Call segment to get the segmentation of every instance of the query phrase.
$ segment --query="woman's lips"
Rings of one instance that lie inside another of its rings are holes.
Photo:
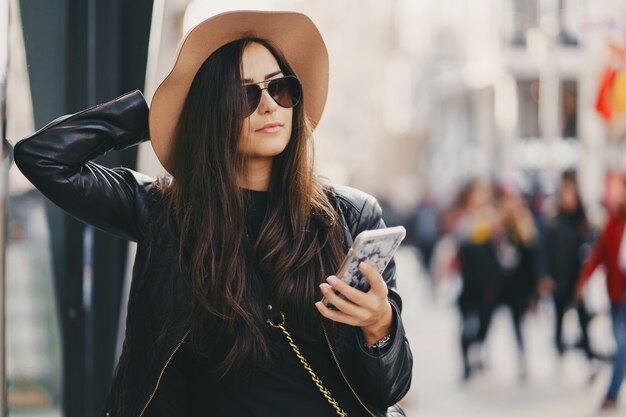
[[[283,124],[279,123],[269,123],[256,130],[256,132],[261,133],[274,133],[279,131],[283,126]]]

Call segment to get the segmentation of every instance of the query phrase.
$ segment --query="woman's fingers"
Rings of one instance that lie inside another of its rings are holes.
[[[370,282],[370,290],[365,293],[340,280],[335,276],[329,276],[326,283],[319,284],[324,297],[324,302],[317,302],[316,306],[322,315],[332,320],[355,326],[369,326],[377,323],[380,317],[384,316],[389,306],[387,298],[388,292],[387,286],[379,272],[371,265],[362,262],[359,266],[360,270]],[[332,304],[337,310],[329,309],[326,304]]]
[[[330,285],[326,283],[320,284],[320,288],[327,302],[323,304],[328,305],[329,303],[333,305],[339,310],[347,314],[355,316],[359,316],[359,306],[350,301],[343,298],[338,294],[335,291]]]
[[[386,284],[381,274],[377,271],[375,267],[366,262],[361,262],[359,265],[359,269],[368,279],[370,284],[371,290],[378,294],[384,295],[386,297],[388,294],[388,289]]]
[[[354,303],[361,305],[366,298],[366,293],[350,286],[350,285],[334,276],[329,276],[325,281],[331,286],[333,290],[338,291]]]
[[[386,297],[388,293],[387,286],[382,277],[374,267],[362,261],[359,266],[359,270],[369,281],[371,289],[366,293],[358,289],[352,287],[347,283],[339,279],[335,276],[329,276],[326,281],[334,290],[338,291],[355,304],[361,305],[367,302],[371,297],[373,295],[380,297]]]
[[[355,318],[339,310],[333,310],[329,308],[320,301],[315,303],[315,305],[322,315],[330,320],[350,325],[354,326],[358,326],[359,324]]]

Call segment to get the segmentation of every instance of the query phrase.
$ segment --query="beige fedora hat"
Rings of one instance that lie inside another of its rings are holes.
[[[165,169],[171,172],[170,151],[176,126],[190,87],[197,72],[203,63],[211,54],[222,46],[232,41],[252,36],[269,40],[285,57],[301,81],[305,106],[304,111],[315,128],[321,117],[327,97],[329,72],[328,55],[326,47],[318,30],[310,18],[303,14],[295,12],[263,11],[231,11],[216,15],[205,20],[194,27],[184,36],[178,46],[174,65],[168,76],[162,81],[152,98],[149,115],[149,129],[152,146],[159,160]]]

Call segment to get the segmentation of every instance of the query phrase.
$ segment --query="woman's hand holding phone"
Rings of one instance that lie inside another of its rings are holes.
[[[368,278],[370,285],[370,290],[366,292],[361,291],[340,280],[335,276],[329,276],[326,283],[319,284],[326,303],[320,301],[315,304],[322,315],[331,320],[349,325],[361,327],[366,344],[370,345],[375,343],[389,333],[393,319],[393,312],[387,298],[388,294],[387,286],[381,274],[372,266],[366,262],[360,262],[359,267],[360,272]],[[327,308],[327,303],[334,305],[336,309]],[[344,299],[339,294],[343,295]]]

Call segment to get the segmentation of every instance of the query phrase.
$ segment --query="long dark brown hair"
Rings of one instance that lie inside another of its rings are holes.
[[[222,375],[251,364],[263,364],[270,356],[265,340],[267,303],[271,303],[287,315],[290,326],[300,329],[310,329],[320,319],[313,303],[322,297],[317,286],[329,275],[335,272],[343,255],[343,232],[338,216],[328,195],[314,174],[311,129],[303,110],[306,90],[299,105],[294,107],[290,141],[282,153],[274,157],[268,193],[268,208],[258,239],[250,246],[246,246],[246,194],[238,185],[237,180],[246,162],[238,150],[240,136],[246,116],[246,97],[242,87],[241,62],[243,50],[252,42],[265,46],[275,57],[283,74],[292,76],[294,72],[280,52],[264,39],[246,38],[223,45],[206,60],[195,76],[178,123],[173,149],[172,183],[161,181],[161,189],[173,220],[170,227],[179,241],[179,263],[193,296],[189,306],[192,345],[199,350],[206,346],[202,336],[209,324],[215,333],[210,338],[230,347],[218,366]],[[253,277],[264,277],[263,286],[255,286]]]

